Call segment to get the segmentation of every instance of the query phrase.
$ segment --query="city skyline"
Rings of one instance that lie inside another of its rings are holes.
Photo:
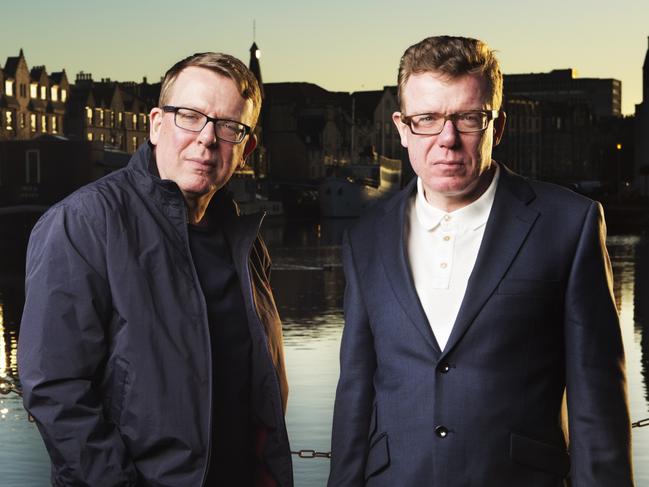
[[[194,52],[213,50],[228,52],[247,62],[253,37],[262,51],[261,66],[264,82],[304,81],[316,84],[328,90],[349,92],[381,89],[385,85],[396,85],[397,64],[404,49],[428,35],[445,34],[464,35],[483,39],[497,51],[504,74],[546,72],[556,69],[574,68],[579,77],[614,78],[622,81],[622,110],[625,115],[634,114],[636,104],[642,102],[642,65],[647,48],[649,4],[635,0],[625,0],[595,8],[584,0],[571,3],[548,0],[541,5],[525,6],[512,0],[497,0],[486,5],[478,0],[468,0],[459,5],[432,5],[421,0],[410,0],[407,9],[382,0],[350,3],[337,0],[312,5],[285,0],[268,3],[252,0],[243,7],[226,9],[206,0],[196,0],[186,7],[169,0],[132,2],[121,0],[99,5],[72,0],[52,4],[41,0],[34,0],[28,4],[15,3],[1,7],[0,58],[3,68],[7,57],[16,56],[22,47],[29,66],[44,65],[49,73],[65,69],[72,83],[80,70],[92,74],[94,79],[109,78],[120,81],[158,81],[168,67],[179,59]]]

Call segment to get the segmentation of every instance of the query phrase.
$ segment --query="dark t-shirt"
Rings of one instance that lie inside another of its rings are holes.
[[[206,301],[211,341],[213,370],[213,389],[212,432],[210,464],[206,486],[231,485],[244,486],[253,485],[254,464],[250,390],[251,386],[251,340],[240,283],[233,263],[231,250],[219,222],[213,219],[207,227],[188,226],[190,247],[194,263]]]

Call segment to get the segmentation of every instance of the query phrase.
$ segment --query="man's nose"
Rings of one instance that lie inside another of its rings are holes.
[[[215,144],[218,139],[215,132],[216,127],[213,121],[208,121],[198,135],[198,140],[202,143],[206,145],[211,145]]]
[[[453,147],[457,145],[460,137],[459,133],[455,127],[454,123],[450,120],[445,120],[444,125],[441,132],[437,137],[437,142],[440,146],[447,147]]]

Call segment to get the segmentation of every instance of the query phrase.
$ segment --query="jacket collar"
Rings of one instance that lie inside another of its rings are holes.
[[[508,269],[538,216],[538,212],[528,205],[536,195],[527,181],[500,164],[501,173],[492,208],[474,268],[472,272],[458,316],[444,351],[444,356],[455,346],[467,330]],[[376,228],[377,233],[375,237],[381,248],[382,261],[392,288],[404,311],[425,340],[438,354],[442,353],[429,324],[416,292],[407,256],[405,239],[406,209],[416,187],[416,177],[387,204]]]
[[[157,207],[177,226],[187,224],[186,208],[183,195],[179,187],[174,181],[160,178],[155,158],[154,146],[148,140],[138,148],[131,158],[126,169],[133,177],[135,184],[143,195]],[[243,239],[252,235],[256,236],[265,214],[261,213],[252,215],[240,216],[238,208],[227,189],[223,188],[213,196],[207,209],[208,216],[229,222],[224,227],[229,238],[233,240]]]

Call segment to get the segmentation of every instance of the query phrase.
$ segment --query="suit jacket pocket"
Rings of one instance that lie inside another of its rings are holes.
[[[562,291],[561,281],[555,280],[518,279],[510,278],[504,278],[500,283],[496,291],[497,294],[504,295],[526,296],[535,297],[558,297]]]
[[[516,463],[537,469],[553,473],[563,478],[567,476],[570,468],[570,463],[569,456],[566,450],[543,442],[520,435],[512,433],[510,439],[510,457]]]
[[[380,473],[389,466],[390,460],[388,442],[388,437],[387,433],[381,433],[371,445],[368,453],[365,471],[365,480]]]

